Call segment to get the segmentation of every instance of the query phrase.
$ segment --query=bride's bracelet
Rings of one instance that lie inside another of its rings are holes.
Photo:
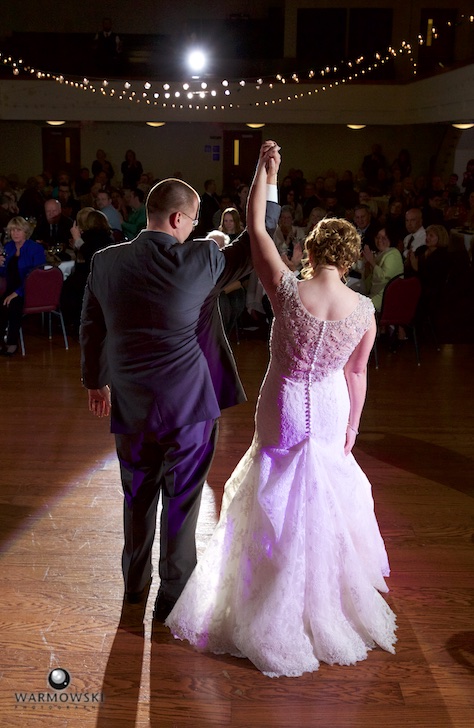
[[[350,429],[357,435],[359,434],[359,431],[355,428],[349,423],[348,422],[347,427]]]

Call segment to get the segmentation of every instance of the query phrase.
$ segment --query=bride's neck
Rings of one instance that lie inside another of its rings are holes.
[[[336,266],[324,265],[320,264],[314,269],[313,278],[325,279],[329,280],[334,279],[340,279],[342,275],[340,270]]]

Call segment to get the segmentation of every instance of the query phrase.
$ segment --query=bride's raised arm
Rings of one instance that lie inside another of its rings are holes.
[[[266,198],[266,184],[277,184],[277,172],[280,162],[279,147],[275,142],[269,141],[262,145],[257,167],[250,191],[247,206],[247,226],[250,236],[253,265],[256,273],[270,299],[281,278],[282,272],[287,268],[282,261],[274,242],[267,232],[265,226]]]

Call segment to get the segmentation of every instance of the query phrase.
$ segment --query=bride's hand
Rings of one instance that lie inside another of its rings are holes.
[[[344,454],[347,456],[351,452],[356,440],[357,433],[353,429],[348,426],[346,430],[346,439],[344,449]]]

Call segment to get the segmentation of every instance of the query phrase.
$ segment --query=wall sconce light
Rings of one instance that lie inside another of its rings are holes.
[[[60,126],[66,123],[65,121],[53,120],[50,120],[46,121],[47,124],[53,126]]]
[[[467,123],[453,123],[452,126],[458,129],[462,130],[466,130],[471,128],[474,127],[474,123],[469,123],[465,122]]]
[[[360,130],[366,127],[366,125],[364,124],[347,124],[347,126],[349,129],[356,130]]]
[[[147,121],[146,124],[151,127],[153,127],[155,128],[164,126],[166,122],[159,122]]]
[[[263,127],[266,125],[263,123],[246,123],[246,126],[253,129],[258,129]]]

